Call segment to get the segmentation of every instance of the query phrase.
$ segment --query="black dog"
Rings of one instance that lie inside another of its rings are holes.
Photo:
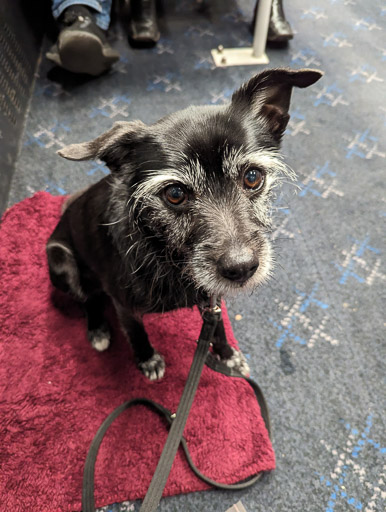
[[[288,112],[292,87],[308,87],[323,75],[317,70],[299,70],[275,69],[261,72],[235,92],[229,105],[193,107],[170,115],[149,126],[138,121],[117,123],[106,133],[90,142],[71,145],[59,151],[60,155],[71,160],[102,159],[111,170],[111,174],[86,190],[71,197],[67,202],[63,216],[47,244],[50,277],[55,286],[84,304],[88,319],[88,336],[94,348],[101,351],[109,346],[110,330],[103,316],[104,300],[107,295],[112,299],[123,330],[130,339],[140,368],[151,379],[162,378],[165,368],[164,360],[150,345],[142,323],[143,313],[165,311],[182,307],[205,306],[210,295],[224,296],[253,289],[269,277],[272,265],[271,247],[267,235],[270,229],[270,207],[273,189],[281,177],[292,174],[277,154],[281,139],[289,119]],[[235,366],[244,373],[249,372],[245,359],[227,344],[220,325],[215,335],[214,351],[231,366]]]

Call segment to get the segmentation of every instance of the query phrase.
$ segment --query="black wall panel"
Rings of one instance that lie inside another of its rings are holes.
[[[0,214],[5,209],[8,193],[17,155],[26,112],[32,90],[36,65],[41,45],[47,11],[47,1],[1,0],[0,5]]]

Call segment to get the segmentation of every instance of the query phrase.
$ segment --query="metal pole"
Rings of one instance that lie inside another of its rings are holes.
[[[258,6],[255,24],[253,44],[253,57],[260,58],[265,52],[265,50],[270,19],[271,9],[272,0],[258,0]]]

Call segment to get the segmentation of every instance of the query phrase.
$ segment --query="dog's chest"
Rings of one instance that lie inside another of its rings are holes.
[[[196,289],[193,284],[183,280],[179,275],[168,276],[168,279],[154,280],[150,278],[137,279],[133,280],[129,286],[125,287],[123,297],[123,301],[128,309],[133,310],[139,310],[144,313],[149,312],[153,312],[157,313],[170,311],[186,307],[191,308],[195,305],[201,306],[207,303],[208,298],[206,294]]]

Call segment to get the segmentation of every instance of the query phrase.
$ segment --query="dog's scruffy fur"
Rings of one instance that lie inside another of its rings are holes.
[[[50,277],[54,285],[84,304],[88,320],[88,336],[94,348],[101,351],[109,347],[110,329],[103,317],[104,300],[107,295],[112,299],[123,330],[131,341],[140,369],[151,379],[162,378],[165,367],[164,360],[150,345],[142,323],[142,314],[198,305],[203,308],[211,294],[221,297],[252,290],[267,279],[271,273],[272,255],[268,235],[271,226],[270,209],[273,189],[283,177],[292,175],[278,153],[281,139],[289,119],[288,112],[292,87],[307,87],[323,76],[320,71],[307,69],[298,70],[276,69],[265,71],[255,76],[234,93],[230,105],[191,107],[172,114],[149,126],[139,121],[115,123],[109,131],[92,141],[68,146],[59,151],[60,155],[71,160],[102,159],[111,170],[111,174],[89,188],[69,198],[65,204],[63,216],[47,244]],[[246,374],[248,370],[244,357],[227,345],[220,326],[214,340],[214,351],[223,359]]]

